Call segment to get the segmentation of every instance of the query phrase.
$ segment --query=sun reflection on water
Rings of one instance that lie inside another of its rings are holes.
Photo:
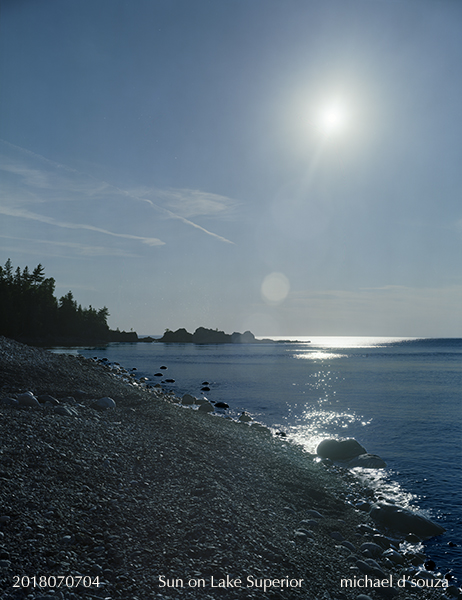
[[[317,351],[308,351],[300,353],[295,354],[292,356],[296,359],[315,360],[329,360],[347,357],[347,355],[337,353],[321,351],[319,350]]]

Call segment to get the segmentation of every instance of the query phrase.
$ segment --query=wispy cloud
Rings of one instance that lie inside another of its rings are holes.
[[[179,189],[161,190],[152,190],[144,189],[133,191],[123,189],[115,185],[83,173],[0,139],[6,147],[22,155],[39,162],[53,170],[39,169],[7,157],[0,157],[0,168],[12,175],[21,177],[25,185],[33,189],[47,189],[50,193],[46,201],[74,201],[73,193],[83,194],[87,197],[106,199],[117,196],[132,202],[145,202],[165,217],[179,221],[227,244],[233,244],[232,241],[192,221],[192,217],[204,216],[213,217],[222,217],[230,214],[235,202],[223,196],[198,190]],[[87,225],[66,223],[59,226],[79,229],[84,228],[129,239],[137,239],[150,245],[160,245],[164,243],[159,240],[154,244],[147,241],[157,239],[125,234],[116,234],[100,228]],[[58,225],[53,219],[30,213],[26,217],[51,224]],[[25,194],[23,205],[32,199]],[[10,216],[22,216],[18,214]]]
[[[154,195],[165,200],[168,207],[177,214],[186,218],[190,218],[200,216],[204,216],[224,219],[229,217],[236,208],[236,202],[229,198],[221,195],[192,189],[170,189],[153,191]]]
[[[30,253],[30,245],[36,244],[42,247],[48,247],[51,251],[45,253],[49,256],[55,256],[57,251],[52,248],[61,249],[68,249],[72,251],[74,255],[100,257],[106,256],[115,257],[120,257],[139,258],[139,255],[122,249],[117,247],[92,246],[76,242],[61,242],[53,240],[38,239],[4,235],[0,235],[1,239],[20,241],[27,245],[25,252]],[[45,254],[41,248],[41,255]],[[62,256],[61,251],[58,255]]]
[[[63,228],[79,230],[86,230],[96,232],[115,237],[135,240],[139,241],[150,246],[155,246],[164,245],[165,242],[157,238],[145,237],[122,233],[117,233],[101,228],[86,224],[59,221],[51,217],[48,217],[34,213],[25,209],[17,209],[9,207],[0,206],[0,214],[3,214],[7,216],[31,220],[40,222]]]
[[[120,192],[126,194],[128,197],[142,201],[148,204],[170,218],[178,220],[185,224],[197,229],[223,242],[230,244],[235,244],[232,241],[211,231],[183,216],[163,206],[162,206],[146,197],[146,194],[130,192],[118,189]],[[159,197],[164,196],[171,199],[171,191],[158,191],[156,192]],[[186,199],[186,190],[183,190],[183,198]],[[177,194],[177,202],[180,202],[180,196]],[[201,201],[197,198],[196,204]],[[199,193],[196,191],[188,191],[195,193]]]

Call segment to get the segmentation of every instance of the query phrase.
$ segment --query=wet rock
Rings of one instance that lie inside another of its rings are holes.
[[[21,394],[19,394],[17,399],[19,404],[19,405],[24,406],[33,407],[37,407],[40,405],[39,402],[32,392],[28,392]]]
[[[216,402],[215,407],[221,409],[225,409],[225,410],[229,408],[229,405],[227,403],[223,402]]]
[[[380,546],[385,550],[391,547],[393,543],[392,540],[383,535],[379,534],[374,534],[371,541],[376,544]]]
[[[444,533],[444,528],[419,514],[412,512],[397,505],[387,504],[375,504],[370,511],[370,515],[373,520],[381,525],[403,533],[414,533],[422,539],[427,539]]]
[[[300,526],[303,527],[313,528],[317,528],[319,527],[319,523],[315,520],[314,519],[310,519],[308,520],[303,520],[300,522]]]
[[[283,508],[284,512],[291,514],[295,514],[296,512],[294,508],[290,506],[284,506]]]
[[[367,453],[366,449],[359,444],[355,439],[350,438],[345,440],[327,439],[322,441],[318,446],[316,452],[321,458],[328,458],[332,460],[340,460],[340,461],[352,459],[362,454],[366,454]]]
[[[357,560],[355,564],[360,571],[365,574],[369,574],[373,575],[377,577],[386,577],[385,573],[380,566],[375,560],[371,559],[365,560]]]
[[[192,405],[196,403],[196,401],[195,397],[187,393],[182,396],[181,403],[184,405]]]
[[[98,399],[95,404],[95,407],[101,410],[114,409],[116,408],[116,404],[114,400],[112,398],[108,397],[104,397]]]
[[[349,468],[354,468],[377,469],[386,468],[387,464],[382,458],[377,455],[373,454],[365,453],[366,454],[361,454],[350,460],[348,462],[345,466]]]
[[[205,398],[195,398],[195,404],[201,406],[199,405],[205,404],[209,404],[209,401]]]
[[[405,563],[404,557],[396,551],[390,548],[383,552],[382,556],[387,559],[391,561],[392,563],[402,565]]]
[[[241,422],[250,422],[252,421],[252,417],[246,413],[244,411],[240,416],[238,420]]]
[[[341,543],[342,547],[343,546],[352,552],[356,552],[356,548],[354,544],[347,540],[343,540]]]
[[[340,542],[344,540],[344,536],[338,531],[333,531],[329,533],[330,537],[335,540]]]
[[[319,518],[323,519],[325,517],[317,511],[313,509],[310,509],[306,511],[306,515],[313,518],[314,519],[319,519]]]
[[[202,412],[206,413],[215,411],[213,406],[210,402],[208,402],[201,404],[199,407],[198,412]]]
[[[377,544],[370,542],[366,542],[361,545],[360,548],[361,553],[365,556],[372,558],[380,556],[383,554],[383,548]]]
[[[296,530],[294,534],[294,537],[296,541],[308,541],[308,540],[313,538],[313,537],[309,532],[300,530]]]

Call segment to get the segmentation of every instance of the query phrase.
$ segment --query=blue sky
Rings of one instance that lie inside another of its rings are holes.
[[[257,335],[349,335],[462,336],[462,112],[462,5],[455,0],[246,0],[3,0],[0,21],[0,186],[0,263],[10,257],[16,267],[44,265],[47,276],[55,277],[58,297],[70,290],[82,306],[109,307],[111,327],[153,334],[176,328],[216,327],[229,332],[250,329]]]

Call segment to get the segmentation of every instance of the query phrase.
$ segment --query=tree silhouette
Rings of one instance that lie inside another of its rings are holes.
[[[68,338],[87,340],[109,340],[110,332],[107,322],[109,315],[109,310],[105,307],[98,310],[92,307],[84,308],[77,304],[71,291],[58,300],[54,297],[55,283],[54,278],[45,278],[44,267],[40,264],[31,272],[27,266],[21,271],[18,266],[15,271],[9,258],[3,267],[0,266],[0,335],[20,339],[39,339]]]

